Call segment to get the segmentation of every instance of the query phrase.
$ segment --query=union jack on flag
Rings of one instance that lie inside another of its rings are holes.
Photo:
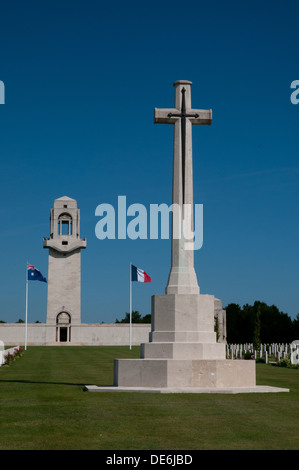
[[[31,265],[27,262],[27,279],[30,280],[36,280],[44,282],[47,282],[46,278],[45,278],[37,268]]]

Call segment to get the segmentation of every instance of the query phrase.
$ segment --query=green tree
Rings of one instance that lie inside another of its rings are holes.
[[[214,327],[214,331],[216,334],[216,339],[218,342],[219,336],[219,322],[218,317],[215,318]]]
[[[261,329],[261,306],[259,302],[256,302],[257,305],[255,305],[256,309],[255,310],[255,317],[253,335],[253,347],[255,350],[259,350],[260,349],[261,341],[260,337]]]
[[[245,304],[242,309],[238,304],[229,304],[226,308],[227,322],[227,343],[245,343],[249,342],[254,344],[258,350],[260,343],[286,342],[290,342],[299,337],[299,314],[294,321],[286,313],[280,312],[278,308],[274,305],[270,306],[263,302],[255,301],[253,305]]]
[[[146,315],[142,317],[142,323],[151,323],[151,314],[146,314]]]
[[[245,342],[243,336],[244,338],[243,317],[243,312],[241,308],[238,304],[232,303],[226,307],[226,313],[227,335],[227,343],[241,343]]]
[[[293,340],[299,339],[299,312],[296,317],[293,321],[293,326],[292,330],[293,336]]]
[[[149,314],[142,317],[139,311],[132,311],[132,323],[151,323],[151,315]],[[129,323],[130,321],[130,313],[126,313],[125,316],[125,318],[121,320],[116,319],[116,322],[114,323]]]

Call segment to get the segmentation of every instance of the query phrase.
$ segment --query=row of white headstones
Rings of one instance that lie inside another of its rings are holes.
[[[290,344],[286,343],[279,344],[275,343],[269,344],[261,344],[259,351],[255,350],[252,343],[238,344],[227,344],[226,349],[226,355],[227,359],[240,359],[244,358],[245,354],[250,354],[253,359],[263,358],[267,364],[269,361],[269,357],[275,356],[275,362],[285,358],[290,359],[291,364],[299,364],[299,341],[295,341]],[[4,364],[6,355],[14,353],[16,347],[4,349],[4,343],[0,340],[0,366]]]
[[[227,344],[226,349],[226,355],[227,359],[242,359],[246,354],[251,355],[252,359],[263,358],[266,363],[271,362],[268,358],[275,357],[275,362],[278,362],[282,359],[286,358],[290,360],[291,364],[299,364],[299,341],[295,341],[291,343],[283,343],[261,344],[259,350],[254,349],[253,343],[237,344]]]

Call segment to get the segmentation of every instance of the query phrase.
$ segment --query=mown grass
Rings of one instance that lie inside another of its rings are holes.
[[[0,450],[7,450],[166,450],[290,450],[299,448],[299,371],[257,363],[257,383],[289,388],[291,393],[267,393],[230,395],[220,394],[184,394],[100,393],[83,392],[84,384],[113,384],[113,358],[139,357],[139,348],[134,346],[130,352],[129,347],[29,347],[23,356],[15,361],[11,366],[0,368],[0,395],[1,409],[0,420],[1,428]]]

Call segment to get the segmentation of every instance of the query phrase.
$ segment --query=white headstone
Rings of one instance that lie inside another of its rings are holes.
[[[291,364],[295,365],[299,364],[299,340],[294,340],[290,345],[290,360]]]

